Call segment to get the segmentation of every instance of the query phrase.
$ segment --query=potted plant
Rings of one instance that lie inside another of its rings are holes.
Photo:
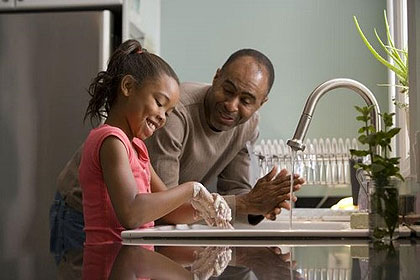
[[[398,182],[404,180],[400,173],[399,164],[400,157],[391,157],[391,139],[399,133],[400,128],[393,126],[393,117],[394,113],[386,113],[380,114],[384,129],[377,131],[372,122],[372,111],[375,106],[362,107],[354,106],[360,114],[356,119],[362,122],[363,126],[358,131],[359,135],[358,140],[366,148],[357,150],[353,149],[350,150],[351,155],[358,157],[363,157],[368,160],[363,163],[357,163],[354,167],[363,169],[366,173],[369,179],[369,202],[370,206],[369,213],[369,225],[370,235],[373,239],[380,240],[391,240],[398,237]]]

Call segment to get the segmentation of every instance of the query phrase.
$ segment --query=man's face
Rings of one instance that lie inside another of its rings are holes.
[[[214,78],[212,86],[206,98],[205,105],[206,118],[207,122],[212,129],[218,131],[225,131],[245,122],[260,108],[263,103],[267,101],[268,81],[268,74],[266,68],[262,65],[258,64],[253,57],[245,56],[237,59],[229,64],[222,70],[218,69]]]

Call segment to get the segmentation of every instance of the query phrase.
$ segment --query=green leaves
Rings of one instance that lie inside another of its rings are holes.
[[[358,141],[362,144],[368,144],[367,137],[366,135],[361,135],[358,137]]]
[[[386,138],[390,139],[399,133],[400,129],[401,128],[395,127],[397,128],[393,128],[387,132],[386,133]]]
[[[354,106],[358,112],[363,113],[361,114],[365,115],[366,109],[368,107],[364,107]]]
[[[369,117],[363,116],[360,116],[356,117],[356,119],[357,120],[365,122],[369,120]]]
[[[376,131],[374,126],[372,125],[370,125],[366,127],[365,126],[361,127],[358,131],[359,134],[361,134],[366,131],[370,132],[374,132]]]
[[[365,124],[358,130],[359,135],[357,140],[362,144],[368,147],[367,148],[358,150],[352,149],[350,151],[351,155],[358,157],[370,157],[370,164],[364,164],[360,163],[355,166],[355,168],[361,168],[366,171],[375,182],[377,186],[385,185],[389,182],[391,177],[396,177],[402,180],[404,179],[399,172],[399,157],[390,157],[391,147],[391,141],[399,132],[401,128],[393,127],[393,119],[394,113],[386,113],[380,114],[381,119],[383,122],[384,128],[377,132],[372,123],[372,115],[374,107],[373,105],[362,107],[355,106],[356,110],[361,114],[355,118]]]
[[[353,19],[356,26],[358,32],[362,40],[368,49],[378,61],[384,65],[389,69],[395,73],[398,79],[399,83],[397,86],[401,88],[401,93],[408,93],[408,76],[408,51],[396,48],[390,32],[390,28],[388,23],[386,14],[386,10],[384,10],[384,15],[385,27],[387,36],[387,40],[386,44],[382,41],[377,32],[375,28],[374,30],[375,36],[386,55],[390,57],[393,63],[391,63],[385,58],[380,55],[373,47],[369,42],[362,30],[355,15]],[[397,107],[401,108],[405,108],[409,105],[404,103],[398,102],[394,102]]]
[[[374,107],[374,105],[369,105],[371,106],[358,107],[360,106],[354,106],[358,112],[359,111],[363,116],[369,116],[369,115],[373,109]]]
[[[391,64],[385,59],[380,55],[377,52],[372,46],[367,39],[360,27],[356,17],[354,16],[353,18],[357,29],[364,43],[369,50],[379,62],[380,62],[392,71],[401,75],[402,74],[401,70],[397,68],[393,65]]]
[[[382,116],[384,123],[386,127],[391,127],[393,124],[393,116],[396,114],[394,113],[383,113]]]
[[[381,171],[386,167],[382,165],[377,163],[373,163],[372,162],[371,167],[372,172],[376,172],[376,173]]]
[[[360,157],[363,157],[369,155],[369,152],[367,151],[362,150],[358,150],[350,149],[351,156],[352,155]]]

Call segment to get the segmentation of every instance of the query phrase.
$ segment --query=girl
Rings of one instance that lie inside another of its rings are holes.
[[[196,220],[198,214],[210,225],[216,225],[222,227],[230,227],[230,210],[223,198],[216,194],[211,195],[199,182],[188,182],[168,190],[150,165],[148,152],[143,141],[164,125],[167,116],[178,102],[179,96],[179,81],[173,69],[161,58],[144,50],[136,40],[130,40],[123,43],[113,54],[108,64],[107,70],[100,72],[89,87],[90,100],[85,117],[99,122],[106,116],[105,123],[92,130],[85,141],[79,171],[79,178],[83,194],[83,209],[85,224],[86,239],[85,244],[97,244],[121,241],[120,232],[125,229],[145,228],[154,226],[154,220],[162,217],[166,218],[166,222],[179,223],[190,223]]]

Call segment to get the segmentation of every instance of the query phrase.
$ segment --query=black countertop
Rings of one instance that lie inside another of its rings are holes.
[[[122,244],[83,247],[83,242],[73,243],[68,240],[78,240],[74,232],[70,231],[70,238],[62,233],[58,234],[60,243],[67,243],[65,251],[50,252],[48,218],[45,212],[34,213],[35,220],[19,218],[26,211],[23,203],[8,211],[0,212],[0,280],[17,279],[109,279],[176,279],[235,279],[401,279],[420,279],[420,239],[416,237],[398,239],[391,247],[376,247],[366,239],[320,239],[306,239],[254,238],[250,240],[242,239],[163,239],[126,241]]]
[[[205,240],[201,239],[181,240],[156,239],[154,240],[138,240],[112,244],[71,248],[57,254],[52,254],[45,260],[33,253],[17,252],[13,258],[5,259],[2,253],[2,265],[1,279],[200,279],[399,279],[420,279],[420,239],[401,239],[389,246],[378,246],[363,239],[342,239],[328,240],[324,239],[292,240]]]

